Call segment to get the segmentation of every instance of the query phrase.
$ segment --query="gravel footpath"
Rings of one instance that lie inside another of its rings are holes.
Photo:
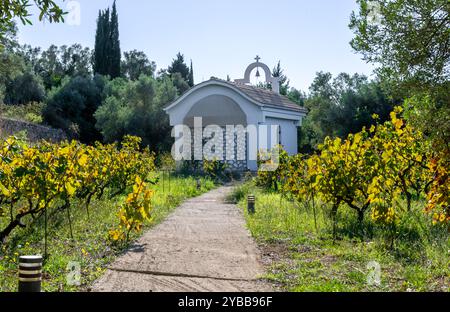
[[[226,194],[232,190],[232,186],[223,186],[197,197],[186,201],[179,207],[164,221],[147,232],[125,253],[112,263],[106,273],[92,285],[92,291],[140,291],[144,292],[153,291],[191,291],[195,292],[220,291],[272,291],[272,287],[257,278],[264,273],[264,269],[260,262],[260,252],[245,226],[244,218],[236,205],[228,204],[224,201]]]

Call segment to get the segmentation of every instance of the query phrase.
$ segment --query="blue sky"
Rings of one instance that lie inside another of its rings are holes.
[[[360,56],[354,53],[349,44],[353,34],[348,28],[349,16],[356,7],[355,0],[223,0],[219,1],[211,0],[158,0],[117,0],[120,28],[120,36],[122,51],[135,49],[144,51],[161,69],[167,67],[178,51],[182,52],[188,61],[193,60],[196,84],[213,76],[225,79],[228,74],[233,79],[242,78],[244,70],[257,54],[271,69],[279,59],[281,64],[294,87],[307,91],[317,71],[329,71],[335,75],[341,72],[371,74],[373,67],[361,60]],[[39,23],[33,18],[34,26],[19,26],[19,42],[47,48],[50,44],[59,45],[77,43],[93,48],[94,43],[96,23],[98,11],[112,4],[113,0],[78,0],[80,7],[80,25]],[[57,1],[65,8],[69,1]]]

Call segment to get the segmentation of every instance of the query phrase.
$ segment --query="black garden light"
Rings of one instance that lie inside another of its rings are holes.
[[[20,256],[19,261],[19,283],[18,292],[41,292],[42,268],[42,256],[37,255],[35,256]]]
[[[249,195],[248,195],[247,199],[247,203],[248,213],[250,214],[254,214],[255,212],[255,195],[251,195],[253,194]]]

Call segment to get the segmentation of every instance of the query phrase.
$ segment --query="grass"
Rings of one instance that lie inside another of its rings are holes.
[[[43,278],[42,287],[44,291],[79,291],[87,290],[94,280],[103,274],[108,265],[131,244],[113,245],[108,239],[108,231],[116,226],[118,222],[117,214],[119,205],[123,202],[125,195],[110,200],[106,199],[92,201],[89,219],[83,205],[74,202],[71,209],[74,240],[70,238],[69,224],[66,213],[58,213],[48,220],[48,251],[50,255],[43,268]],[[15,231],[8,239],[7,243],[0,248],[0,291],[16,291],[18,280],[17,276],[18,260],[20,255],[43,254],[43,220],[37,220],[35,225]],[[153,202],[152,219],[144,225],[144,230],[149,228],[160,222],[178,206],[184,199],[196,196],[213,188],[214,184],[210,179],[201,178],[201,189],[197,190],[195,177],[171,176],[170,183],[166,173],[153,188],[155,192]],[[68,285],[66,279],[68,271],[68,266],[71,261],[79,262],[81,269],[81,285],[77,286]],[[141,233],[132,235],[130,242],[138,237]],[[3,225],[0,218],[0,227],[5,226]]]
[[[238,203],[243,210],[250,232],[256,239],[263,251],[264,261],[269,263],[265,278],[279,285],[282,290],[295,291],[449,291],[450,279],[450,240],[448,230],[442,227],[433,226],[429,217],[422,212],[423,202],[415,202],[412,212],[404,215],[396,228],[396,238],[393,245],[385,236],[386,231],[373,224],[370,220],[370,216],[366,215],[363,226],[359,225],[355,213],[342,207],[338,214],[337,238],[333,240],[332,227],[329,216],[329,208],[323,205],[315,205],[316,219],[312,207],[287,200],[277,193],[265,191],[254,186],[253,182],[248,182],[235,188],[229,199]],[[379,262],[381,283],[368,283],[370,261]],[[256,213],[250,216],[246,210],[246,195],[251,193],[256,195]]]

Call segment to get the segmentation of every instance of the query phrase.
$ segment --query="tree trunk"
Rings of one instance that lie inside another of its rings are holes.
[[[67,214],[69,223],[70,235],[72,242],[74,239],[72,226],[72,222],[70,210],[70,202],[66,201],[65,208],[67,210]]]
[[[402,172],[399,176],[401,181],[402,189],[406,196],[407,202],[407,211],[410,211],[411,207],[411,202],[412,196],[410,192],[408,191],[408,187],[406,182],[405,177],[403,173]]]
[[[331,211],[331,215],[333,224],[333,237],[334,241],[336,239],[337,231],[336,225],[337,221],[337,213],[339,205],[339,203],[334,203]]]
[[[360,209],[362,210],[357,210],[358,214],[358,220],[360,224],[362,224],[364,219],[364,210]]]
[[[90,219],[89,207],[92,197],[94,193],[89,193],[89,195],[87,197],[85,205],[86,210],[87,214],[88,220]]]
[[[412,197],[411,193],[407,192],[406,191],[407,206],[407,210],[408,212],[411,211],[411,207]]]
[[[316,212],[315,203],[314,192],[312,192],[311,195],[312,204],[314,219],[314,223],[316,232],[316,234],[318,230],[317,225],[317,221]]]
[[[16,215],[15,219],[11,222],[8,225],[4,230],[0,232],[0,241],[1,243],[5,241],[6,237],[18,226],[23,227],[25,227],[25,225],[21,223],[21,218],[27,214],[18,214],[20,215]]]

